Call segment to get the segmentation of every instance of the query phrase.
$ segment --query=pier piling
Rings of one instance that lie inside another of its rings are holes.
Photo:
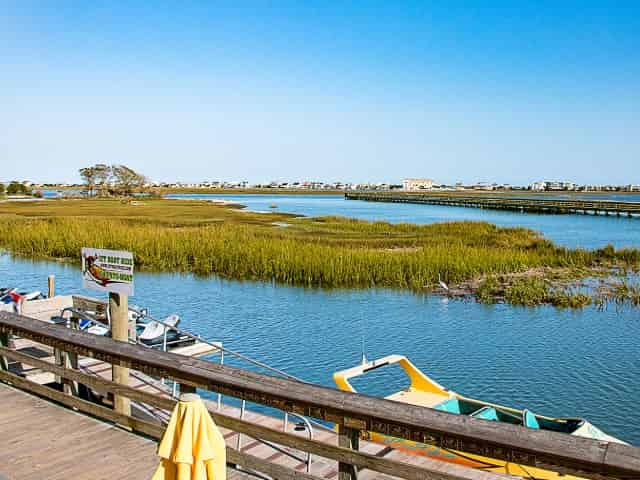
[[[49,275],[48,278],[48,298],[53,298],[55,295],[55,275]]]
[[[109,310],[111,322],[111,326],[112,338],[117,341],[128,343],[129,339],[128,304],[128,297],[125,295],[111,292],[109,295]],[[129,385],[129,368],[113,364],[112,369],[112,377],[114,382],[124,385]],[[131,412],[130,400],[126,397],[116,394],[114,397],[114,410],[118,413],[125,415],[130,416]]]

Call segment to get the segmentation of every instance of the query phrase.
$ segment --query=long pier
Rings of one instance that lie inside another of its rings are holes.
[[[532,213],[561,214],[609,215],[635,217],[640,217],[640,202],[625,202],[606,200],[531,198],[524,198],[505,195],[493,195],[481,194],[473,195],[458,193],[412,193],[404,192],[400,193],[390,192],[350,192],[345,194],[346,200],[358,200],[380,202],[422,204],[504,210]]]

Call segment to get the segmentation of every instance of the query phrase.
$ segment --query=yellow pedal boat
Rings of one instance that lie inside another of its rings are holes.
[[[445,388],[424,374],[403,355],[390,355],[374,361],[363,360],[363,364],[337,372],[332,376],[339,389],[352,392],[356,391],[349,380],[376,369],[398,363],[410,381],[409,387],[386,397],[386,399],[414,405],[427,407],[454,414],[465,415],[486,420],[503,422],[522,426],[527,428],[547,430],[604,441],[624,443],[620,440],[608,435],[584,419],[578,418],[554,418],[535,414],[528,410],[519,410],[466,397]],[[431,445],[385,435],[374,432],[363,432],[363,438],[409,453],[489,471],[522,476],[526,478],[546,480],[569,480],[579,478],[533,467],[511,463],[496,459],[454,450],[449,450]]]

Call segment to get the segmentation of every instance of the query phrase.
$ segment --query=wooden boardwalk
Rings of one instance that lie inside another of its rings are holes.
[[[280,445],[269,444],[221,427],[222,433],[228,446],[234,448],[240,446],[242,452],[303,472],[306,468],[306,455],[304,451]],[[430,465],[433,461],[420,456],[408,455],[398,450],[389,449],[382,445],[362,440],[360,444],[360,450],[377,456],[401,461],[415,465]],[[129,385],[137,390],[142,391],[166,398],[171,398],[171,391],[169,387],[158,380],[142,373],[132,370]],[[132,408],[135,416],[164,426],[168,422],[171,412],[139,402],[133,401]],[[50,363],[54,363],[52,348],[24,339],[13,339],[11,343],[17,352],[28,353]],[[324,478],[328,480],[337,479],[339,470],[338,462],[313,455],[311,459],[310,472],[317,477]],[[82,356],[78,362],[81,370],[85,373],[111,381],[111,366],[102,361]],[[53,382],[54,375],[35,368],[30,368],[15,362],[9,362],[9,370],[39,383]],[[248,410],[244,413],[244,419],[255,424],[279,430],[283,430],[283,419]],[[314,439],[332,445],[338,445],[338,435],[334,430],[314,425]],[[203,399],[209,409],[231,417],[240,418],[241,410],[237,407],[222,403],[219,410],[215,401]],[[365,470],[358,477],[362,480],[383,480],[393,478],[373,471]],[[308,431],[296,431],[297,417],[291,417],[286,432],[308,439]],[[26,428],[33,428],[36,424],[28,424]],[[150,456],[155,460],[155,452]],[[19,396],[20,391],[13,390]]]
[[[344,392],[329,388],[146,348],[65,328],[22,315],[0,312],[0,380],[55,402],[90,414],[102,422],[64,410],[7,387],[0,387],[0,398],[5,409],[0,414],[0,478],[146,478],[157,462],[154,443],[113,427],[112,422],[127,426],[154,439],[163,437],[162,419],[156,417],[156,423],[131,416],[125,409],[113,410],[107,405],[88,401],[88,388],[166,411],[172,410],[176,402],[162,386],[158,393],[105,379],[97,370],[90,373],[52,364],[50,356],[28,355],[29,345],[20,345],[13,340],[25,340],[51,346],[65,362],[74,363],[73,356],[95,359],[97,369],[102,370],[101,362],[126,368],[134,368],[150,377],[175,379],[184,393],[196,388],[234,398],[338,424],[340,433],[318,428],[313,440],[309,439],[290,422],[285,433],[279,427],[281,420],[247,411],[242,421],[227,404],[219,412],[213,407],[210,414],[222,429],[227,443],[228,462],[279,480],[387,480],[393,477],[409,480],[502,480],[515,477],[408,454],[358,439],[364,430],[424,442],[445,448],[479,454],[507,462],[595,480],[640,478],[640,449],[628,445],[604,442],[546,431],[533,431],[517,426],[447,414],[422,407]],[[13,372],[8,360],[29,365],[64,378],[55,388],[41,385]],[[306,462],[290,450],[313,455],[310,473],[305,473]],[[249,475],[232,470],[230,478]],[[146,455],[150,456],[148,468],[141,463]],[[98,471],[103,464],[108,471],[103,474]],[[237,441],[239,431],[243,436],[240,446]]]
[[[0,383],[0,402],[13,408],[0,408],[0,474],[9,479],[101,479],[114,478],[149,479],[158,463],[155,453],[157,443],[113,426],[4,385]]]
[[[444,193],[434,193],[414,192],[410,193],[380,192],[351,192],[345,194],[345,199],[379,202],[404,203],[464,207],[534,213],[559,214],[610,215],[636,217],[640,217],[640,202],[623,202],[607,200],[572,199],[556,199],[547,197],[525,198],[511,195],[489,194],[479,194],[471,195],[452,192]]]
[[[0,478],[11,480],[16,479],[50,480],[61,479],[112,479],[149,480],[158,464],[156,453],[156,442],[128,432],[112,425],[73,411],[0,383],[0,402],[13,408],[0,408]],[[231,480],[241,480],[253,477],[229,468],[227,478]]]

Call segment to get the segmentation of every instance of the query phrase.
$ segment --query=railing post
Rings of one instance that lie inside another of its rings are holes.
[[[128,343],[129,337],[128,306],[128,299],[127,295],[109,292],[109,310],[111,322],[111,333],[114,340]],[[114,382],[127,386],[129,386],[129,368],[113,365],[112,368],[112,378]],[[130,400],[126,397],[119,395],[114,395],[114,410],[118,413],[130,416],[131,412]]]
[[[78,355],[73,352],[64,352],[61,359],[64,368],[68,368],[76,370],[78,369]],[[78,396],[79,390],[78,383],[73,381],[63,380],[63,384],[65,393],[72,395]],[[69,328],[73,330],[79,330],[79,320],[76,316],[72,316],[69,321]]]
[[[0,332],[0,346],[7,348],[9,348],[9,334]],[[8,369],[8,360],[6,357],[0,356],[0,371],[7,371]]]
[[[341,447],[347,448],[355,450],[359,450],[359,441],[360,431],[358,430],[347,427],[343,424],[339,424],[338,431],[338,445]],[[338,480],[357,480],[357,469],[353,465],[339,462],[339,475]]]
[[[196,387],[189,385],[180,383],[179,386],[180,394],[189,393],[196,393]]]
[[[63,356],[64,352],[57,348],[54,348],[54,359],[55,365],[60,367],[64,367],[64,358]],[[54,378],[55,383],[62,384],[63,380],[61,376],[55,375]]]

